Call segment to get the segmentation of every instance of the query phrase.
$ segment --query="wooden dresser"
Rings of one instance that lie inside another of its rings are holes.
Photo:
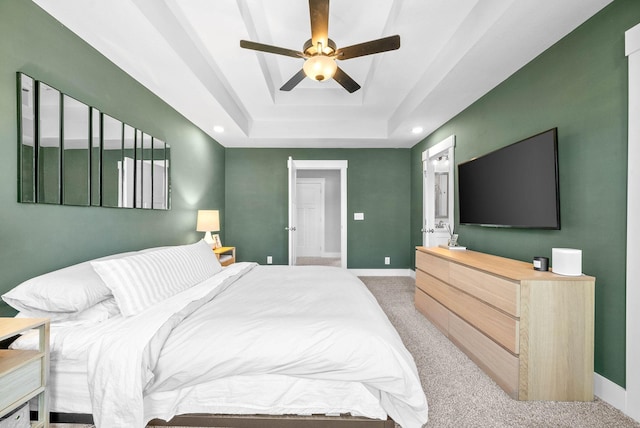
[[[472,251],[455,251],[439,247],[429,248],[417,247],[415,306],[512,397],[521,400],[593,401],[594,305],[595,278],[588,276],[569,277],[534,270],[532,264]]]

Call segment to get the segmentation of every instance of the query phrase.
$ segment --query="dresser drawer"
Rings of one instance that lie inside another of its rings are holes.
[[[420,251],[416,251],[416,266],[417,268],[434,276],[445,282],[449,282],[449,263],[447,260],[424,253]]]
[[[415,307],[426,317],[446,336],[448,336],[448,328],[449,310],[443,306],[420,289],[416,287],[415,294]]]
[[[7,407],[15,402],[39,389],[42,385],[42,366],[43,360],[39,358],[29,362],[22,366],[8,373],[2,377],[2,382],[0,382],[0,409]]]
[[[451,311],[461,317],[508,350],[515,354],[519,354],[519,321],[476,298],[448,285],[441,281],[427,274],[420,275],[416,274],[416,281],[420,288]]]
[[[519,303],[520,299],[520,286],[519,282],[514,282],[471,268],[460,265],[456,263],[450,263],[449,272],[450,284],[483,301],[502,310],[515,317],[520,317]]]
[[[514,399],[518,399],[519,365],[519,359],[505,350],[479,331],[454,314],[450,314],[449,321],[449,339],[453,342],[461,349],[497,383],[502,388]]]

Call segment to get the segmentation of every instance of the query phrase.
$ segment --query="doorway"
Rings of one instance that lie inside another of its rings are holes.
[[[454,158],[455,137],[454,134],[422,153],[423,167],[423,246],[432,247],[442,245],[447,245],[454,231],[454,168],[455,162]]]
[[[347,268],[346,239],[346,197],[346,175],[347,161],[300,161],[289,158],[289,222],[286,229],[289,235],[289,265],[324,265]]]

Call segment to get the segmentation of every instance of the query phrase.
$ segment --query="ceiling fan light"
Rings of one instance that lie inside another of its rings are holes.
[[[333,58],[323,55],[315,55],[304,62],[303,69],[306,75],[313,80],[322,81],[332,78],[337,70],[337,64]]]

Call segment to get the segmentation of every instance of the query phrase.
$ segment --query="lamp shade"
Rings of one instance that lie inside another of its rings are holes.
[[[337,65],[334,59],[326,55],[318,54],[306,60],[303,65],[303,69],[306,75],[310,78],[319,81],[327,80],[333,77],[337,69]]]
[[[203,232],[220,231],[219,210],[198,210],[197,217],[197,222],[196,231]]]

